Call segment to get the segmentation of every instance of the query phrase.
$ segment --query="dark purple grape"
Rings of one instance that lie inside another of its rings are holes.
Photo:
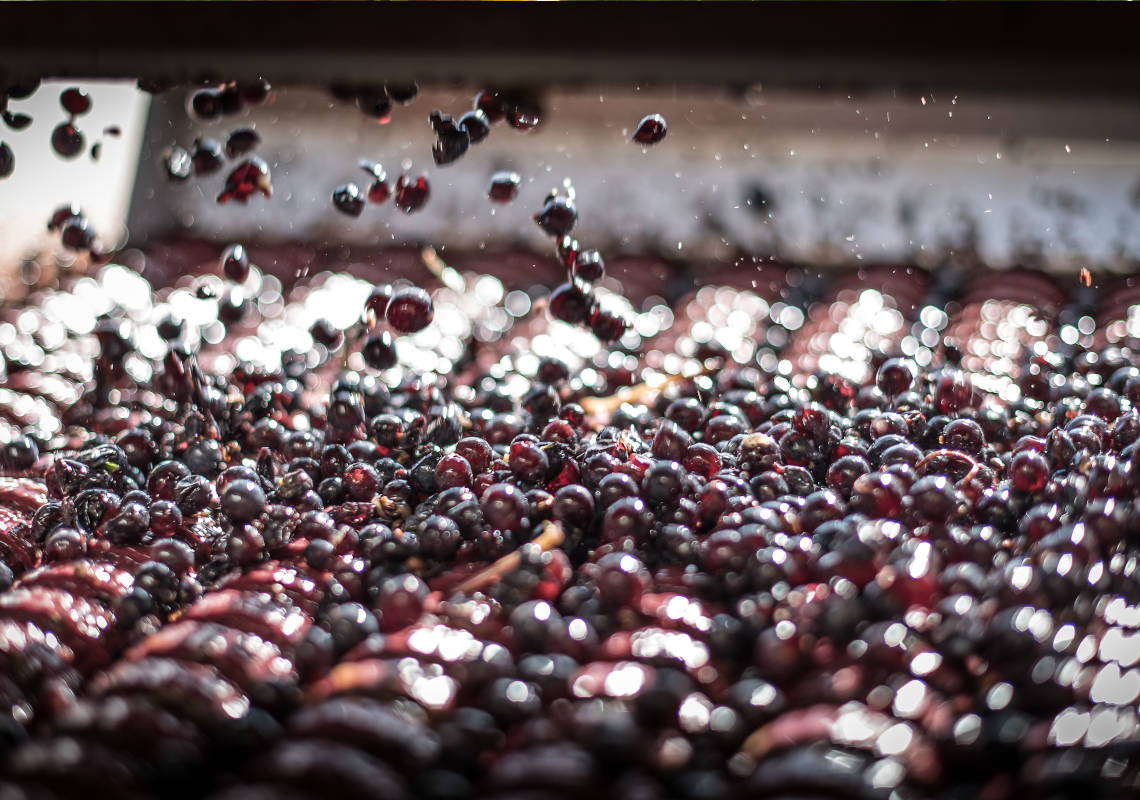
[[[513,95],[507,99],[507,120],[512,127],[520,131],[527,132],[537,127],[542,122],[543,110],[536,98],[523,95]]]
[[[494,454],[490,445],[483,439],[476,437],[465,437],[456,442],[455,453],[466,459],[474,473],[480,473],[486,470],[490,465]]]
[[[332,201],[337,210],[352,217],[360,217],[366,204],[366,198],[355,183],[347,183],[334,189],[332,195]]]
[[[183,523],[183,514],[177,505],[169,500],[156,500],[151,503],[149,508],[150,522],[150,529],[160,536],[171,536],[177,532]]]
[[[322,318],[314,322],[310,329],[310,334],[315,342],[322,345],[330,352],[338,349],[345,339],[342,331],[334,326],[329,320]]]
[[[61,231],[61,242],[65,248],[76,251],[89,250],[94,245],[95,234],[86,219],[82,217],[74,217],[63,224]]]
[[[556,238],[565,237],[573,228],[577,221],[577,212],[573,203],[567,198],[555,196],[547,201],[542,209],[534,215],[534,220],[545,233]]]
[[[433,146],[432,151],[433,160],[437,166],[445,166],[453,163],[466,153],[470,144],[470,138],[467,130],[456,125],[450,116],[444,115],[437,111],[432,111],[430,117],[431,125],[437,136],[437,140]]]
[[[919,518],[932,522],[944,522],[959,513],[963,507],[963,498],[946,477],[939,475],[923,477],[912,486],[910,491],[914,512]]]
[[[914,363],[908,359],[892,358],[884,362],[876,374],[876,385],[887,397],[894,397],[910,390],[914,383],[917,371]]]
[[[173,492],[173,499],[184,516],[192,516],[204,510],[210,505],[212,498],[212,486],[208,479],[200,475],[189,475],[176,483]]]
[[[851,455],[842,457],[833,462],[827,470],[826,479],[827,485],[838,492],[842,497],[850,494],[856,479],[870,471],[870,467],[866,460],[860,456]]]
[[[637,497],[626,497],[618,500],[607,508],[603,517],[602,526],[602,535],[604,540],[608,542],[616,542],[627,537],[632,537],[636,540],[641,538],[647,533],[652,520],[652,514],[642,500]]]
[[[382,175],[375,178],[369,186],[367,190],[367,198],[368,202],[377,205],[383,204],[391,194],[391,189],[386,181],[385,177]]]
[[[974,395],[972,383],[968,375],[956,369],[948,369],[938,377],[935,386],[935,399],[937,407],[940,413],[947,414],[960,410],[972,404]]]
[[[178,461],[168,460],[160,463],[153,468],[148,476],[146,489],[150,495],[156,499],[167,500],[173,500],[175,487],[180,480],[190,475],[190,469],[184,464]]]
[[[326,617],[324,623],[332,637],[334,651],[338,654],[343,654],[371,635],[380,631],[379,622],[371,611],[358,603],[346,603],[332,607]]]
[[[826,436],[830,427],[830,419],[826,408],[819,404],[812,403],[802,407],[796,410],[791,421],[794,429],[800,433],[805,435],[815,442],[821,442]]]
[[[235,325],[241,322],[250,308],[249,298],[239,289],[231,288],[218,300],[218,318],[224,325]]]
[[[54,129],[51,136],[51,142],[53,150],[62,157],[72,159],[82,153],[85,147],[85,138],[81,131],[69,122],[62,122]]]
[[[1023,451],[1014,454],[1010,464],[1009,475],[1013,487],[1018,491],[1029,493],[1039,492],[1044,488],[1050,473],[1049,464],[1045,457],[1040,453],[1032,451]]]
[[[883,472],[872,472],[859,476],[854,482],[851,492],[853,509],[872,518],[896,519],[901,512],[907,489],[905,482],[897,476]]]
[[[638,484],[633,478],[626,474],[618,472],[611,472],[602,477],[597,483],[598,505],[602,508],[608,508],[622,498],[635,498],[639,496],[640,490]]]
[[[869,435],[876,440],[872,450],[878,442],[888,436],[898,436],[902,440],[894,443],[900,444],[905,442],[905,437],[910,434],[910,426],[902,415],[891,412],[884,412],[875,417],[868,426]],[[878,448],[881,450],[886,448]]]
[[[230,244],[223,252],[221,258],[222,273],[230,280],[236,283],[244,283],[250,275],[250,264],[247,251],[242,244]]]
[[[243,110],[245,105],[241,93],[235,84],[228,84],[220,90],[218,97],[218,101],[221,113],[225,115],[235,115]]]
[[[551,357],[543,357],[539,362],[536,372],[536,378],[544,383],[551,385],[557,385],[567,380],[570,376],[569,369],[565,362]]]
[[[373,607],[380,620],[381,629],[386,632],[401,630],[419,619],[429,592],[428,587],[416,576],[409,574],[391,576],[381,583],[373,603]]]
[[[619,315],[606,309],[597,308],[590,314],[589,321],[590,329],[601,342],[613,342],[621,338],[630,327],[629,322]]]
[[[633,555],[622,553],[611,553],[601,557],[596,566],[596,583],[599,595],[606,604],[615,608],[635,606],[649,584],[650,576],[643,562]]]
[[[707,480],[721,470],[723,463],[719,453],[714,447],[703,443],[695,443],[686,449],[682,458],[682,464],[689,472],[703,477]]]
[[[541,481],[545,476],[549,468],[549,460],[542,448],[536,442],[518,441],[511,445],[508,458],[509,467],[516,478],[525,483],[535,483]]]
[[[361,462],[356,462],[347,467],[344,474],[344,487],[350,498],[356,501],[371,501],[380,489],[381,482],[379,474],[373,465]]]
[[[153,560],[164,565],[177,575],[184,575],[195,565],[195,557],[193,549],[186,543],[177,539],[169,538],[160,540],[151,546],[150,555]]]
[[[455,487],[470,487],[472,483],[474,474],[471,465],[466,458],[456,452],[442,457],[435,467],[435,480],[436,486],[440,491]]]
[[[211,175],[219,171],[224,165],[224,153],[221,144],[212,138],[196,139],[191,152],[191,157],[194,174],[199,177]]]
[[[4,122],[11,130],[18,131],[24,130],[32,124],[33,118],[28,114],[3,110],[0,114]]]
[[[461,545],[464,538],[456,522],[447,516],[433,514],[426,519],[417,532],[420,546],[420,553],[425,557],[439,561],[446,562],[453,558]]]
[[[1120,397],[1110,389],[1101,387],[1093,390],[1085,397],[1084,402],[1086,413],[1093,414],[1107,421],[1113,421],[1121,414],[1121,404]]]
[[[222,114],[220,92],[214,89],[202,89],[192,95],[189,102],[190,111],[197,118],[204,121],[210,121],[218,118]]]
[[[368,335],[361,347],[361,354],[366,364],[374,369],[381,370],[389,369],[398,363],[394,340],[388,331],[374,331]]]
[[[475,97],[474,104],[477,109],[482,111],[490,123],[496,123],[502,121],[506,118],[507,110],[506,103],[502,93],[492,90],[482,90]]]
[[[0,142],[0,179],[9,177],[14,172],[14,155],[9,145],[5,142]]]
[[[487,522],[495,528],[510,531],[520,530],[526,522],[529,511],[529,503],[518,488],[509,484],[499,483],[488,487],[481,500],[481,505]]]
[[[0,470],[11,471],[23,471],[31,468],[39,458],[39,449],[35,441],[25,435],[19,435],[4,444],[0,444]]]
[[[346,497],[342,478],[338,477],[328,477],[321,481],[316,490],[322,501],[325,507],[339,505],[345,501]]]
[[[77,529],[61,526],[48,535],[44,544],[44,560],[49,562],[56,561],[62,562],[73,561],[83,556],[87,549],[87,543],[85,537]]]
[[[67,113],[73,116],[78,116],[86,114],[90,111],[92,103],[89,95],[78,87],[72,87],[63,91],[60,96],[60,104]]]
[[[402,333],[414,333],[424,329],[431,323],[434,317],[434,308],[430,295],[424,290],[418,287],[409,287],[394,292],[385,309],[385,318],[392,328]]]
[[[664,416],[683,430],[692,433],[696,432],[704,426],[708,416],[708,411],[702,403],[694,398],[679,398],[671,403],[665,410]]]
[[[589,320],[593,304],[592,298],[575,285],[570,283],[565,283],[555,289],[551,294],[548,307],[549,313],[552,318],[573,324],[583,324]]]
[[[654,508],[659,506],[671,507],[678,502],[685,483],[685,470],[678,462],[670,460],[659,461],[652,465],[646,473],[642,483],[642,497]]]
[[[646,146],[656,144],[665,138],[667,131],[667,125],[665,119],[659,114],[652,114],[643,118],[639,123],[633,135],[633,141]]]
[[[225,151],[228,158],[233,159],[251,152],[261,143],[261,137],[253,128],[243,127],[231,131],[227,137],[225,145]]]
[[[387,284],[382,284],[374,287],[366,301],[365,306],[365,313],[375,319],[383,318],[393,293],[393,289],[391,285]]]
[[[252,521],[262,514],[266,507],[266,497],[259,484],[251,480],[239,479],[231,482],[219,493],[219,499],[222,512],[232,521],[236,523],[243,523]]]
[[[514,200],[517,195],[521,179],[518,173],[510,171],[502,171],[492,174],[488,196],[494,203],[508,203]]]
[[[7,98],[15,100],[23,100],[32,96],[39,87],[41,82],[40,78],[9,78],[11,82],[7,84],[5,91]]]
[[[552,514],[555,519],[567,524],[584,528],[593,519],[595,505],[593,496],[585,487],[577,484],[571,484],[560,488],[555,494],[552,509]]]
[[[147,561],[134,573],[134,588],[139,589],[147,593],[156,604],[167,606],[173,604],[177,597],[179,585],[178,577],[173,569],[167,565],[158,561]]]
[[[474,109],[463,114],[457,122],[457,127],[467,134],[471,144],[477,144],[485,140],[490,131],[490,121],[485,113],[479,109]]]
[[[978,423],[969,419],[957,419],[948,423],[941,433],[941,441],[944,447],[964,452],[971,455],[980,454],[985,443],[984,432]]]
[[[367,87],[358,91],[356,97],[356,103],[361,112],[383,124],[388,122],[391,112],[392,100],[386,89],[382,87]]]
[[[429,183],[425,174],[414,178],[404,174],[397,179],[394,202],[395,206],[405,213],[410,214],[420,210],[426,203],[430,195]]]
[[[330,540],[317,538],[309,541],[304,551],[304,558],[307,564],[314,569],[325,570],[331,567],[335,558],[335,546]]]
[[[604,262],[598,250],[586,250],[578,253],[575,257],[572,269],[572,276],[581,281],[592,283],[602,279],[605,274]]]

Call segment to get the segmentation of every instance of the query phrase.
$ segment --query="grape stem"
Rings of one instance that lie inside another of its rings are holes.
[[[915,463],[915,470],[921,474],[929,463],[938,458],[951,458],[963,462],[969,466],[968,472],[957,482],[959,488],[969,487],[980,471],[983,465],[981,462],[960,451],[948,449],[939,449],[930,453]]]
[[[948,458],[960,460],[968,464],[975,473],[980,466],[978,462],[967,454],[957,450],[945,449],[940,449],[931,452],[914,464],[915,471],[922,472],[927,465],[932,461],[938,458]]]
[[[500,558],[456,587],[452,595],[469,595],[493,585],[518,568],[521,563],[520,548]],[[537,546],[542,553],[561,546],[565,539],[565,534],[560,524],[556,522],[548,522],[541,533],[529,543]]]
[[[435,277],[445,286],[453,291],[460,292],[465,291],[466,285],[461,275],[453,268],[446,264],[433,247],[427,246],[421,250],[421,258],[424,265],[428,270]]]
[[[661,382],[652,384],[644,382],[631,386],[623,387],[608,397],[588,396],[580,399],[579,403],[589,416],[594,417],[610,416],[624,403],[629,403],[650,405],[668,386],[690,380],[709,373],[711,369],[707,366],[694,375],[680,374],[667,375]]]

